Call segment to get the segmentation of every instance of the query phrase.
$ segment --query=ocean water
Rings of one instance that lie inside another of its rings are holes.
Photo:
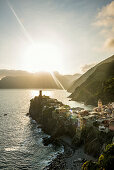
[[[47,146],[44,146],[42,142],[42,137],[46,136],[38,126],[35,121],[31,120],[30,118],[25,115],[29,112],[30,99],[39,94],[39,90],[29,90],[23,89],[19,90],[15,89],[8,90],[4,89],[6,90],[0,90],[0,170],[16,170],[20,169],[25,170],[42,170],[56,155],[64,150],[62,146],[60,147],[55,147],[51,145]],[[69,93],[63,90],[44,90],[43,93],[44,94],[57,99],[65,104],[69,104],[72,107],[84,107],[88,110],[88,107],[76,102],[71,101],[67,98],[69,95]]]

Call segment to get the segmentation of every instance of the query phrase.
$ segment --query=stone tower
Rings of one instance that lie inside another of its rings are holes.
[[[102,108],[102,102],[99,98],[98,103],[98,108]]]
[[[39,93],[39,97],[42,97],[42,90],[40,90]]]

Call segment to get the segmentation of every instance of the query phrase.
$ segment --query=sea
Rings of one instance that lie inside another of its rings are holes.
[[[26,115],[29,111],[30,101],[34,97],[39,95],[39,90],[37,89],[1,89],[0,92],[0,170],[42,170],[44,167],[50,163],[50,161],[56,157],[58,153],[62,153],[64,150],[63,146],[56,147],[52,145],[46,146],[44,146],[42,142],[42,138],[48,136],[47,134],[46,134],[39,128],[37,123]],[[85,106],[84,104],[73,101],[72,101],[67,97],[71,94],[64,90],[49,90],[45,89],[44,91],[43,89],[43,95],[46,95],[51,97],[57,99],[65,104],[69,105],[72,107],[81,107],[87,109],[91,109],[91,106]]]

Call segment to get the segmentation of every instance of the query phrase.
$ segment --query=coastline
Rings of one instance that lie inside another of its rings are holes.
[[[95,161],[97,160],[93,157],[85,153],[84,154],[84,150],[83,146],[80,146],[76,148],[72,147],[72,143],[70,143],[71,141],[69,143],[70,138],[69,140],[66,136],[62,136],[61,138],[57,139],[59,144],[63,146],[64,148],[64,149],[63,153],[58,153],[56,157],[49,162],[48,165],[47,165],[41,170],[81,170],[81,168],[84,162],[88,161],[86,160],[91,160]],[[41,126],[42,125],[38,125],[38,122],[35,120],[31,118],[31,119],[37,123],[39,129],[40,127],[43,130]],[[56,145],[55,143],[52,143],[51,144]],[[31,116],[27,114],[26,116]],[[42,138],[44,140],[45,138],[46,137]],[[45,145],[43,141],[44,147]],[[49,143],[49,144],[46,145],[49,145],[51,143]]]
[[[33,119],[39,124],[41,124],[42,128],[43,131],[47,134],[51,136],[43,139],[43,142],[46,146],[50,144],[57,145],[61,145],[61,143],[64,147],[64,153],[60,154],[47,166],[44,168],[51,169],[61,169],[65,170],[69,169],[78,169],[80,170],[84,162],[92,160],[95,161],[97,160],[94,158],[99,156],[103,150],[104,145],[111,142],[113,133],[110,132],[108,136],[108,140],[107,142],[107,137],[103,131],[103,133],[99,131],[96,127],[91,124],[88,126],[83,126],[83,128],[79,128],[76,120],[79,120],[77,119],[71,119],[72,113],[69,106],[64,104],[56,99],[51,98],[47,96],[42,96],[42,91],[40,91],[40,95],[35,97],[34,99],[31,99],[31,102],[29,111],[28,115]],[[85,114],[88,112],[86,111],[83,113]],[[88,155],[93,155],[91,156]]]
[[[49,165],[48,165],[44,168],[42,169],[45,170],[54,170],[52,169],[59,170],[57,169],[64,170],[81,170],[81,168],[84,162],[88,161],[86,160],[91,160],[95,161],[96,159],[84,153],[83,147],[80,147],[78,148],[73,152],[70,147],[66,147],[63,153],[57,155],[57,157],[50,162]]]

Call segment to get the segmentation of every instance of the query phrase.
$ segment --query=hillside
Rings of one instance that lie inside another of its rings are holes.
[[[20,70],[12,70],[4,69],[0,69],[0,79],[4,78],[2,77],[11,76],[16,76],[14,77],[19,76],[24,76],[31,75],[33,74],[26,71]]]
[[[59,89],[57,88],[61,89],[61,86],[59,85],[57,85],[52,76],[50,73],[40,73],[36,75],[20,76],[9,76],[5,77],[0,80],[0,88],[4,89],[5,88],[40,88]]]
[[[101,64],[97,65],[97,67],[94,72],[92,71],[93,72],[81,85],[77,87],[73,93],[72,93],[70,97],[74,100],[81,102],[84,102],[86,104],[96,105],[99,98],[103,101],[104,104],[114,101],[114,60],[110,61],[112,62],[105,62]],[[113,57],[114,59],[114,56]]]
[[[97,68],[98,67],[103,64],[108,63],[112,61],[114,61],[114,55],[104,60],[96,65],[92,68],[90,69],[85,73],[78,79],[74,81],[74,82],[68,90],[69,92],[73,93],[78,86],[79,86],[86,81],[88,77],[94,73]]]
[[[25,71],[19,70],[13,70],[1,69],[0,72],[0,88],[51,88],[63,88],[68,89],[70,87],[74,80],[75,80],[81,76],[81,75],[77,73],[78,74],[72,75],[62,75],[57,72],[51,73],[46,72],[42,72],[30,73]]]
[[[77,73],[73,75],[62,75],[57,72],[54,72],[54,74],[59,81],[65,89],[67,89],[72,85],[74,81],[78,79],[81,75],[82,74]]]

